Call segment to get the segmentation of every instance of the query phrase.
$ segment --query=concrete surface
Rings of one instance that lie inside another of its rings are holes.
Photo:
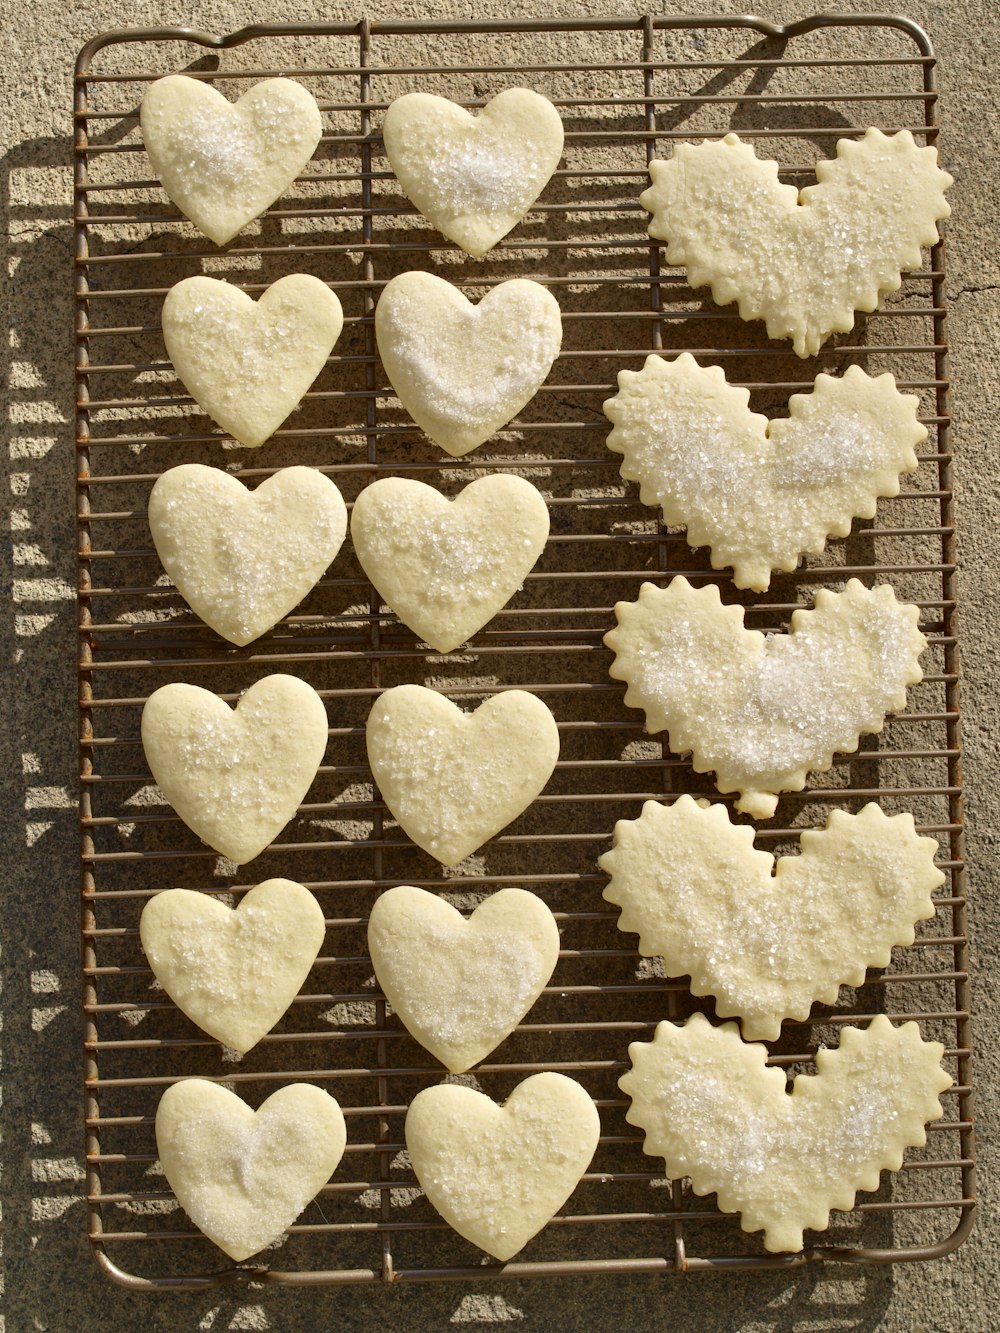
[[[996,661],[1000,652],[997,554],[1000,396],[1000,247],[997,243],[1000,137],[995,81],[1000,49],[996,0],[911,3],[906,11],[930,30],[941,61],[943,144],[956,179],[948,237],[963,608],[966,769],[975,936],[979,1138],[983,1205],[977,1232],[956,1254],[938,1262],[855,1272],[825,1268],[788,1275],[661,1280],[613,1277],[490,1285],[447,1284],[396,1290],[361,1288],[139,1296],[101,1280],[88,1254],[82,1205],[75,716],[49,703],[74,698],[74,561],[72,476],[71,73],[76,50],[95,32],[127,24],[190,24],[226,32],[253,20],[355,19],[360,7],[337,0],[323,7],[278,0],[265,7],[237,0],[115,4],[108,0],[40,0],[18,5],[4,0],[2,62],[7,301],[14,333],[5,425],[4,470],[5,573],[12,595],[4,597],[6,759],[2,766],[7,815],[3,956],[2,1193],[5,1286],[0,1306],[9,1333],[201,1329],[426,1329],[507,1322],[528,1329],[764,1331],[852,1329],[947,1333],[997,1327],[994,1290],[1000,1267],[992,1204],[996,1140],[1000,928],[994,907],[997,895]],[[438,4],[389,0],[373,17],[614,14],[622,7],[600,0],[571,4],[501,0]],[[760,0],[756,12],[781,21],[809,13],[809,4]],[[715,0],[716,12],[740,13],[741,5]],[[842,11],[867,8],[844,0]]]

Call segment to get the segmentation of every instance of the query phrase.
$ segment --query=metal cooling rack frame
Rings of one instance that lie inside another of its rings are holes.
[[[748,16],[256,26],[225,36],[169,28],[106,33],[82,49],[75,80],[82,907],[89,1233],[102,1271],[135,1289],[191,1288],[245,1280],[287,1284],[790,1268],[824,1258],[858,1265],[938,1257],[970,1231],[975,1195],[943,244],[894,298],[807,364],[691,291],[649,242],[637,200],[648,160],[679,140],[735,129],[779,158],[783,178],[803,182],[839,137],[874,124],[936,142],[935,60],[927,35],[905,18],[827,15],[780,27]],[[903,388],[920,393],[929,439],[909,489],[750,608],[747,623],[776,628],[825,581],[886,578],[918,605],[931,646],[905,712],[805,792],[787,795],[757,843],[778,849],[833,805],[914,809],[919,828],[938,837],[946,883],[912,949],[772,1044],[772,1064],[799,1067],[844,1024],[885,1012],[943,1040],[956,1081],[927,1145],[798,1256],[774,1256],[684,1185],[664,1183],[627,1122],[616,1079],[626,1066],[626,1042],[695,1007],[686,987],[644,966],[603,901],[595,860],[618,817],[634,817],[643,799],[712,787],[653,740],[623,705],[600,641],[616,600],[677,572],[735,589],[639,505],[605,449],[600,404],[619,369],[661,350],[692,350],[750,387],[773,413],[816,373],[858,360],[895,372]],[[537,1009],[475,1077],[498,1100],[528,1071],[556,1067],[582,1080],[600,1105],[604,1132],[594,1165],[562,1212],[513,1264],[493,1265],[448,1229],[421,1198],[402,1152],[402,1117],[413,1094],[442,1075],[391,1018],[371,979],[363,928],[373,894],[400,881],[425,885],[470,903],[480,891],[515,882],[544,896],[559,918],[565,948]],[[486,469],[525,471],[549,494],[554,536],[519,598],[461,654],[439,658],[387,615],[347,550],[305,604],[256,645],[233,651],[197,623],[163,579],[144,524],[147,489],[165,467],[198,458],[252,480],[294,460],[332,473],[348,496],[382,472],[428,475],[447,490]],[[234,896],[249,887],[156,802],[138,742],[138,714],[149,691],[170,679],[193,679],[230,698],[275,665],[306,677],[321,691],[331,716],[331,754],[296,821],[260,864],[309,884],[326,910],[329,943],[285,1021],[239,1064],[196,1030],[155,989],[137,941],[138,912],[150,894],[177,883]],[[548,701],[559,721],[564,755],[547,794],[471,864],[448,876],[399,836],[373,788],[363,758],[363,719],[380,688],[419,679],[461,700],[525,684]],[[431,266],[475,290],[523,272],[552,286],[564,309],[566,344],[549,383],[511,429],[468,459],[442,461],[399,412],[375,356],[372,314],[380,285],[396,270]],[[189,1226],[157,1172],[152,1120],[161,1088],[189,1073],[230,1082],[255,1105],[278,1083],[308,1078],[338,1095],[350,1126],[346,1161],[267,1262],[237,1268]],[[177,384],[158,340],[158,307],[170,283],[190,273],[223,271],[255,295],[292,263],[332,282],[348,310],[343,341],[298,415],[260,452],[226,449]],[[468,261],[426,226],[394,188],[377,132],[388,99],[417,86],[476,106],[511,81],[511,70],[554,100],[568,125],[564,164],[530,216],[485,262]],[[199,238],[151,181],[137,132],[137,104],[151,79],[182,70],[236,92],[268,74],[290,74],[313,88],[325,116],[323,145],[297,185],[221,253]]]

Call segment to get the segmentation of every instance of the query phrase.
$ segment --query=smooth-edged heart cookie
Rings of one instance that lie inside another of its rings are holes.
[[[161,563],[183,597],[202,620],[231,643],[243,646],[268,631],[306,596],[339,552],[347,529],[347,510],[337,486],[315,468],[296,466],[279,470],[251,492],[228,473],[199,464],[182,464],[161,474],[151,490],[148,507],[149,526]]]
[[[142,744],[154,779],[177,814],[205,843],[240,866],[256,857],[293,818],[322,761],[329,733],[325,706],[314,689],[297,677],[276,673],[255,683],[239,700],[235,710],[208,690],[184,683],[172,683],[155,690],[144,706],[141,723]]]
[[[802,790],[809,770],[828,770],[836,753],[856,750],[861,734],[881,731],[886,714],[904,708],[906,687],[922,679],[918,659],[927,642],[918,628],[919,608],[898,602],[889,584],[870,590],[852,578],[840,593],[819,589],[812,610],[798,609],[792,614],[789,634],[768,635],[744,628],[744,607],[723,605],[716,585],[694,588],[679,575],[664,590],[645,582],[636,602],[619,602],[615,608],[618,626],[603,638],[616,655],[609,674],[628,683],[625,704],[645,711],[647,732],[668,731],[670,748],[679,755],[690,751],[695,772],[714,772],[719,791],[741,793],[735,807],[759,819],[774,815],[779,792]]]
[[[408,93],[391,103],[384,118],[383,139],[389,163],[407,197],[433,226],[471,255],[480,258],[523,219],[554,172],[562,153],[564,136],[561,118],[549,100],[526,88],[512,88],[497,94],[476,116],[443,97],[422,93]]]
[[[376,307],[375,322],[378,351],[390,382],[404,408],[432,441],[454,457],[466,455],[504,427],[534,396],[548,375],[561,346],[561,312],[557,301],[542,285],[527,279],[509,279],[494,287],[475,305],[458,288],[431,273],[411,271],[388,281]]]
[[[207,894],[176,888],[159,893],[147,902],[140,919],[140,941],[155,976],[176,1005],[205,1032],[241,1054],[249,1050],[275,1026],[299,991],[325,939],[325,917],[315,897],[299,883],[285,879],[270,879],[257,885],[241,898],[235,910]]]
[[[569,1198],[593,1158],[600,1136],[600,1119],[592,1099],[578,1083],[558,1073],[542,1072],[521,1081],[501,1108],[485,1095],[462,1085],[447,1084],[421,1090],[410,1105],[405,1122],[405,1136],[414,1172],[429,1201],[455,1231],[502,1262],[512,1257],[544,1226]]]
[[[953,179],[938,167],[936,149],[917,146],[908,130],[888,137],[872,127],[860,140],[838,140],[836,158],[817,162],[816,183],[801,190],[778,181],[778,163],[757,159],[752,147],[730,133],[721,140],[678,144],[670,160],[650,162],[652,185],[640,197],[641,205],[653,214],[648,234],[667,243],[666,262],[684,267],[691,287],[710,285],[714,300],[721,305],[737,301],[743,320],[765,319],[770,338],[790,338],[799,357],[813,356],[831,333],[853,328],[855,311],[875,311],[880,294],[900,288],[902,272],[921,267],[921,248],[938,242],[937,222],[951,213],[943,194]]]
[[[413,886],[400,886],[383,893],[373,906],[368,927],[368,944],[376,977],[388,1001],[411,1035],[453,1073],[461,1073],[478,1063],[509,1035],[533,1005],[553,973],[559,954],[559,931],[549,908],[535,895],[516,888],[502,889],[483,901],[467,919],[443,899]]]
[[[367,723],[367,748],[372,774],[386,804],[402,828],[414,842],[445,865],[455,866],[513,820],[533,802],[550,778],[559,754],[559,731],[550,710],[537,698],[524,690],[511,690],[491,696],[469,715],[434,690],[408,683],[385,691],[373,707]]]
[[[295,409],[324,366],[341,331],[344,316],[338,298],[322,281],[307,274],[291,274],[273,283],[257,301],[230,283],[203,276],[187,277],[169,290],[160,316],[167,353],[182,383],[200,408],[236,440],[250,448],[262,445]]]
[[[618,1081],[633,1103],[625,1118],[645,1131],[645,1153],[664,1158],[669,1178],[689,1177],[696,1196],[716,1192],[721,1210],[740,1213],[744,1231],[764,1230],[764,1248],[773,1252],[802,1250],[804,1228],[826,1229],[831,1209],[852,1210],[857,1191],[878,1189],[881,1170],[899,1170],[905,1148],[926,1143],[925,1124],[943,1115],[937,1096],[953,1082],[940,1063],[945,1048],[939,1043],[923,1041],[915,1021],[895,1027],[881,1014],[865,1030],[842,1027],[839,1047],[816,1052],[816,1076],[797,1075],[789,1095],[784,1070],[766,1066],[767,1047],[742,1042],[735,1022],[715,1027],[697,1013],[682,1027],[661,1021],[651,1043],[632,1043],[628,1050],[634,1068]]]
[[[471,482],[453,501],[419,481],[393,477],[379,480],[362,490],[354,505],[351,520],[352,541],[360,563],[382,598],[407,626],[439,652],[449,652],[482,628],[516,593],[545,546],[550,526],[546,501],[532,484],[514,475],[490,475]]]
[[[732,825],[723,805],[702,806],[684,794],[669,806],[646,801],[639,818],[616,823],[613,850],[599,857],[599,866],[612,876],[603,897],[620,907],[619,929],[639,934],[639,953],[663,959],[667,976],[690,976],[693,995],[714,995],[719,1017],[738,1016],[747,1039],[777,1039],[784,1018],[807,1019],[813,1002],[835,1003],[840,985],[862,985],[868,967],[885,967],[890,963],[892,946],[913,944],[915,923],[935,915],[931,892],[945,880],[934,862],[937,842],[916,834],[912,814],[885,816],[876,804],[867,804],[858,815],[832,810],[825,829],[801,832],[800,855],[775,858],[755,848],[752,828]]]
[[[166,1179],[193,1224],[237,1262],[259,1252],[283,1234],[325,1184],[341,1160],[346,1144],[345,1120],[336,1100],[316,1086],[298,1082],[278,1089],[255,1112],[236,1094],[208,1080],[192,1078],[171,1085],[161,1097],[155,1120],[157,1151]]]
[[[821,552],[829,536],[847,536],[854,517],[873,518],[878,497],[899,494],[899,474],[917,469],[916,447],[928,434],[917,418],[918,397],[900,394],[890,373],[870,379],[860,367],[850,366],[841,379],[819,374],[811,394],[796,394],[789,399],[789,417],[771,420],[748,411],[749,391],[728,385],[721,367],[701,368],[690,354],[684,352],[672,362],[651,354],[640,372],[623,371],[618,374],[619,393],[602,405],[614,427],[606,444],[622,456],[621,476],[639,483],[642,504],[662,506],[664,524],[685,526],[690,545],[711,547],[713,569],[733,565],[736,585],[760,591],[768,589],[772,570],[794,571],[802,554]]]
[[[253,86],[234,105],[207,83],[182,75],[170,75],[151,84],[140,106],[141,132],[150,161],[169,198],[204,234],[221,247],[278,198],[310,159],[322,135],[322,121],[317,102],[304,87],[286,78],[271,78]]]

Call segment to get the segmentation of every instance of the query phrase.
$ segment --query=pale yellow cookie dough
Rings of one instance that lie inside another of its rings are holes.
[[[748,1232],[763,1230],[765,1249],[774,1252],[802,1250],[804,1228],[826,1229],[831,1209],[852,1210],[857,1190],[877,1190],[881,1170],[899,1170],[905,1148],[926,1143],[925,1124],[943,1115],[937,1096],[953,1082],[940,1063],[945,1050],[940,1043],[923,1041],[915,1021],[896,1027],[879,1014],[867,1029],[841,1028],[839,1048],[818,1050],[816,1076],[797,1075],[789,1095],[783,1069],[765,1066],[767,1047],[742,1042],[735,1023],[714,1027],[698,1013],[682,1027],[661,1021],[652,1043],[634,1043],[628,1048],[633,1067],[618,1083],[633,1101],[625,1119],[645,1131],[645,1153],[664,1158],[669,1179],[689,1176],[695,1195],[717,1193],[720,1210],[741,1213],[741,1227]]]
[[[198,616],[230,642],[243,646],[265,633],[305,597],[338,554],[346,532],[347,510],[337,486],[316,469],[298,466],[282,469],[259,484],[252,492],[223,470],[192,463],[179,465],[162,474],[152,488],[148,508],[150,531],[162,564],[181,594]]]
[[[532,803],[550,778],[559,754],[558,728],[550,711],[538,698],[521,689],[494,694],[468,715],[435,690],[407,683],[385,691],[372,708],[367,725],[367,751],[374,779],[385,801],[401,828],[414,842],[445,865],[456,865],[519,815]]]
[[[711,547],[713,569],[733,565],[736,585],[762,591],[768,588],[772,570],[794,571],[802,554],[821,552],[829,536],[847,536],[854,517],[873,518],[878,497],[899,494],[899,474],[917,469],[916,447],[928,434],[917,418],[918,397],[899,394],[890,373],[870,379],[860,367],[850,366],[841,378],[819,374],[812,393],[791,396],[788,417],[771,420],[748,411],[749,391],[728,385],[721,367],[702,368],[685,352],[671,362],[651,354],[640,372],[620,371],[618,394],[604,403],[604,412],[615,425],[607,441],[609,449],[622,455],[621,476],[639,483],[642,503],[661,506],[665,524],[686,526],[690,545]]]
[[[185,278],[169,290],[160,316],[167,353],[180,379],[199,407],[230,435],[248,447],[259,447],[274,433],[297,406],[323,368],[342,330],[343,312],[337,296],[319,279],[299,272],[277,280],[256,300],[228,282],[202,276]]]
[[[172,683],[155,690],[144,706],[141,725],[142,744],[155,781],[180,818],[207,844],[240,866],[256,857],[292,819],[315,776],[326,749],[328,724],[325,706],[313,688],[297,677],[275,673],[255,683],[240,699],[235,710],[207,689],[183,683]]]
[[[182,75],[170,75],[151,84],[140,106],[140,122],[144,143],[154,170],[169,198],[204,234],[221,247],[277,199],[310,159],[322,135],[322,120],[316,101],[304,87],[286,78],[271,78],[253,86],[234,105],[207,83]]]
[[[529,1077],[517,1086],[502,1107],[474,1089],[452,1084],[423,1089],[413,1100],[406,1115],[405,1136],[415,1174],[432,1205],[458,1233],[502,1262],[511,1258],[551,1219],[572,1193],[593,1158],[600,1136],[600,1119],[592,1099],[578,1083],[558,1073],[546,1072]]]
[[[385,602],[416,634],[440,652],[450,652],[484,625],[514,596],[544,548],[550,528],[547,504],[536,488],[518,476],[496,475],[473,480],[453,501],[419,481],[393,477],[379,480],[361,491],[352,511],[351,533],[358,560]]]
[[[482,902],[467,920],[445,900],[414,886],[400,886],[383,893],[375,902],[368,925],[368,944],[377,980],[394,1011],[414,1038],[455,1074],[469,1069],[496,1048],[513,1030],[535,1002],[555,969],[559,951],[559,932],[550,910],[537,896],[517,888],[501,889]]]
[[[383,139],[389,163],[405,194],[431,224],[475,258],[484,255],[526,215],[556,168],[562,153],[564,135],[561,117],[546,97],[525,88],[511,88],[496,95],[476,116],[443,97],[422,93],[408,93],[391,103],[384,118]]]
[[[241,1054],[249,1050],[277,1023],[299,991],[325,939],[324,915],[314,896],[300,884],[286,879],[271,879],[257,885],[241,898],[235,911],[208,894],[182,889],[165,890],[149,900],[140,917],[140,940],[155,977],[178,1007],[207,1033]]]
[[[851,330],[856,311],[875,311],[881,294],[899,289],[902,272],[921,267],[921,249],[938,241],[937,222],[951,213],[943,194],[953,179],[939,168],[934,147],[918,147],[908,130],[888,137],[872,127],[860,140],[839,139],[836,158],[817,162],[817,183],[801,190],[778,181],[778,163],[758,159],[752,147],[730,133],[720,140],[677,144],[671,160],[650,163],[651,186],[640,196],[641,205],[653,214],[648,233],[667,242],[666,263],[685,267],[691,287],[710,285],[715,302],[724,305],[737,300],[743,320],[765,319],[769,337],[792,339],[795,352],[802,357],[814,355],[831,333]]]
[[[341,1160],[347,1142],[344,1118],[337,1101],[316,1086],[299,1082],[277,1089],[255,1112],[238,1095],[208,1080],[193,1078],[174,1083],[163,1094],[156,1113],[155,1129],[158,1155],[168,1183],[193,1224],[237,1262],[254,1255],[282,1235],[325,1184]]]
[[[862,985],[868,967],[885,967],[890,963],[892,946],[913,944],[915,922],[935,915],[931,892],[945,880],[933,862],[938,843],[916,834],[912,814],[885,816],[876,804],[867,804],[857,816],[835,809],[823,829],[802,832],[799,855],[775,858],[755,848],[752,828],[732,825],[723,805],[702,806],[684,794],[668,807],[649,800],[638,819],[616,823],[613,850],[599,857],[599,866],[612,876],[603,896],[622,909],[618,928],[639,934],[639,953],[662,958],[668,976],[690,976],[693,995],[715,995],[719,1017],[738,1016],[747,1039],[777,1039],[784,1018],[807,1019],[813,1002],[835,1003],[841,985]]]
[[[375,323],[378,348],[385,371],[402,405],[429,438],[452,456],[464,456],[502,429],[532,399],[548,375],[561,346],[561,312],[557,301],[541,284],[525,279],[510,279],[494,287],[475,305],[456,287],[432,273],[410,271],[389,280],[376,306]]]
[[[789,634],[770,635],[744,629],[744,607],[723,605],[716,585],[694,588],[679,575],[664,590],[645,582],[636,602],[619,602],[615,608],[618,626],[603,638],[616,655],[609,674],[628,683],[625,704],[645,711],[647,732],[668,731],[670,748],[678,755],[690,751],[695,772],[713,772],[720,792],[740,792],[736,807],[760,819],[773,816],[780,792],[802,790],[809,771],[830,768],[834,753],[855,751],[861,734],[881,731],[886,714],[905,707],[906,687],[922,679],[917,659],[927,643],[918,628],[919,608],[898,602],[889,584],[870,590],[852,578],[840,593],[819,589],[812,610],[798,609],[792,614]]]

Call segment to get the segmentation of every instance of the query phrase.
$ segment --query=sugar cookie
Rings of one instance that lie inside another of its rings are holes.
[[[512,1257],[544,1226],[568,1199],[591,1162],[600,1138],[600,1120],[592,1099],[578,1083],[558,1073],[542,1072],[521,1081],[501,1108],[485,1095],[464,1086],[449,1084],[423,1089],[410,1104],[405,1123],[406,1142],[416,1177],[432,1205],[458,1233],[502,1262]]]
[[[419,636],[439,652],[450,652],[484,625],[513,597],[545,546],[550,526],[546,502],[535,487],[518,476],[490,475],[471,482],[453,501],[419,481],[394,477],[381,479],[364,489],[354,504],[351,521],[352,539],[359,562],[387,605]]]
[[[484,255],[526,215],[559,163],[564,137],[560,116],[547,98],[522,87],[499,92],[476,116],[443,97],[422,93],[408,93],[391,103],[384,118],[383,139],[389,163],[405,194],[431,224],[475,258]]]
[[[736,807],[760,819],[774,815],[779,792],[802,790],[809,770],[828,770],[835,752],[855,751],[861,734],[881,731],[886,714],[904,708],[906,687],[922,679],[917,660],[927,643],[918,628],[919,608],[897,602],[889,584],[869,590],[852,578],[840,593],[819,589],[812,610],[798,609],[791,615],[791,633],[772,636],[744,629],[744,607],[724,606],[714,584],[695,589],[680,575],[665,589],[643,583],[637,602],[619,602],[615,609],[618,627],[605,635],[604,643],[616,653],[610,676],[628,682],[625,704],[645,710],[647,732],[668,731],[670,748],[676,753],[691,752],[695,772],[714,771],[720,792],[740,792]]]
[[[220,247],[234,237],[247,223],[265,211],[297,176],[311,157],[322,135],[322,120],[316,101],[304,87],[286,78],[271,78],[253,86],[234,105],[207,83],[182,75],[170,75],[151,84],[140,106],[140,122],[144,143],[154,170],[170,200],[207,236]]]
[[[210,1036],[244,1054],[275,1026],[299,991],[325,939],[324,915],[314,896],[300,884],[286,879],[271,879],[257,885],[241,898],[235,911],[208,894],[172,888],[149,899],[140,918],[141,944],[156,978],[177,1006]]]
[[[347,1142],[344,1118],[337,1101],[316,1086],[299,1082],[279,1088],[254,1112],[240,1097],[215,1083],[193,1077],[171,1085],[161,1098],[156,1115],[155,1128],[158,1156],[168,1182],[191,1221],[211,1240],[237,1262],[252,1256],[280,1237],[325,1184],[341,1160]]]
[[[454,1074],[470,1069],[506,1039],[535,1002],[555,969],[559,951],[559,932],[550,910],[537,896],[517,888],[501,889],[482,902],[467,920],[445,900],[414,886],[400,886],[383,893],[375,902],[368,925],[368,943],[377,980],[396,1014],[413,1036]]]
[[[342,329],[343,315],[339,299],[318,279],[305,274],[291,274],[273,283],[256,301],[230,283],[203,276],[187,277],[169,290],[160,316],[166,349],[178,376],[199,407],[230,435],[248,447],[258,447],[274,433],[297,406],[325,364]]]
[[[240,698],[235,711],[210,691],[185,683],[172,683],[155,690],[144,706],[141,725],[142,744],[155,781],[180,818],[207,844],[240,866],[256,857],[293,818],[323,759],[329,729],[325,707],[314,689],[297,677],[275,673],[258,681]]]
[[[376,784],[399,825],[415,843],[447,866],[456,865],[526,809],[549,780],[559,754],[559,734],[553,715],[539,699],[524,690],[510,690],[487,698],[474,713],[466,714],[437,691],[408,683],[385,691],[373,707],[367,723],[367,753]]]
[[[783,1018],[807,1019],[813,1002],[835,1003],[840,985],[862,985],[868,967],[885,967],[890,963],[892,946],[913,944],[915,922],[935,915],[931,892],[945,880],[933,862],[938,843],[916,834],[912,814],[885,816],[876,804],[867,804],[858,815],[832,810],[825,829],[802,832],[799,855],[775,858],[755,848],[752,828],[732,825],[723,805],[704,807],[685,794],[669,806],[647,801],[638,820],[621,820],[615,826],[614,849],[599,858],[599,865],[612,876],[603,897],[622,908],[619,929],[639,933],[639,953],[662,958],[668,976],[690,976],[693,995],[714,995],[719,1017],[738,1016],[747,1039],[777,1039]]]
[[[376,306],[375,325],[379,353],[390,382],[404,408],[432,441],[454,457],[467,454],[503,428],[534,396],[548,375],[561,346],[561,315],[557,300],[540,284],[527,279],[510,279],[492,288],[476,306],[448,281],[427,272],[407,272],[389,280]]]
[[[828,536],[847,536],[854,517],[874,517],[877,497],[899,494],[899,475],[919,466],[914,449],[928,434],[917,420],[918,397],[899,394],[889,373],[871,379],[857,366],[849,367],[841,379],[819,374],[812,393],[791,396],[788,417],[771,420],[748,411],[749,391],[728,385],[721,367],[701,368],[687,352],[671,362],[651,354],[641,372],[619,372],[619,393],[602,405],[614,427],[607,441],[609,449],[622,455],[621,476],[640,483],[641,502],[662,507],[664,523],[686,526],[689,544],[711,546],[713,569],[733,565],[737,586],[765,591],[773,569],[792,571],[802,554],[822,551]]]
[[[935,148],[917,146],[908,130],[888,137],[872,127],[860,140],[839,139],[836,158],[817,162],[817,183],[802,190],[778,182],[778,163],[758,159],[752,147],[733,134],[699,144],[678,143],[670,160],[650,163],[651,186],[640,196],[641,205],[653,214],[648,233],[667,242],[666,262],[684,267],[692,287],[711,285],[714,300],[722,306],[737,300],[743,320],[765,319],[770,338],[790,338],[799,357],[814,355],[832,332],[852,329],[856,311],[875,311],[880,294],[900,288],[902,272],[921,267],[921,246],[933,246],[939,238],[936,223],[951,213],[943,194],[953,179],[938,168]]]
[[[651,1043],[633,1043],[628,1050],[634,1068],[618,1082],[633,1102],[625,1118],[645,1131],[645,1153],[664,1158],[669,1178],[689,1177],[696,1196],[716,1192],[723,1212],[739,1212],[744,1231],[764,1230],[764,1247],[771,1252],[802,1250],[804,1228],[826,1229],[831,1209],[852,1210],[857,1190],[877,1190],[881,1170],[899,1170],[905,1148],[926,1143],[925,1124],[943,1115],[937,1096],[953,1083],[940,1064],[944,1049],[940,1043],[923,1041],[915,1021],[895,1027],[881,1014],[864,1030],[842,1027],[839,1047],[816,1052],[816,1076],[797,1075],[789,1096],[784,1070],[765,1066],[767,1047],[741,1042],[735,1022],[715,1027],[697,1013],[682,1027],[661,1021]]]
[[[221,470],[191,463],[171,468],[157,479],[149,496],[148,515],[151,533],[162,564],[179,591],[198,616],[231,643],[244,646],[270,629],[305,597],[338,554],[346,532],[347,510],[337,486],[315,468],[297,466],[281,469],[250,492],[235,478]]]

